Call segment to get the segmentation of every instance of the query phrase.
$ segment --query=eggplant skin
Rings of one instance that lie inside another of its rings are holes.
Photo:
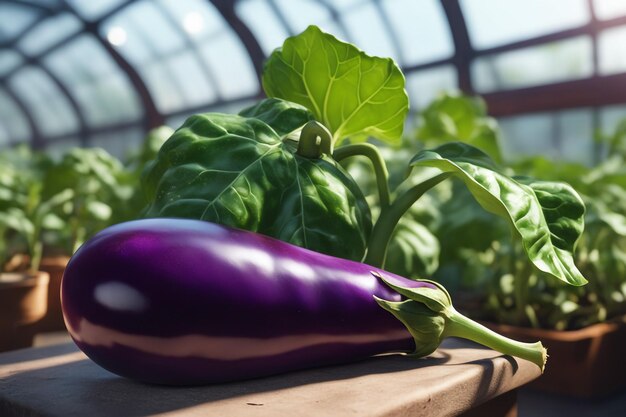
[[[173,385],[194,385],[248,379],[313,367],[356,361],[381,353],[414,350],[414,342],[403,324],[378,305],[373,296],[399,302],[401,297],[373,275],[372,270],[405,286],[431,286],[385,272],[364,264],[321,254],[258,234],[196,220],[176,219],[146,219],[119,224],[104,230],[83,245],[70,260],[63,278],[61,296],[65,322],[73,340],[84,353],[103,368],[122,376],[150,383]]]

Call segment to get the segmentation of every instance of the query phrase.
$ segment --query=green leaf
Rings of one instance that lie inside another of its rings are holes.
[[[87,201],[86,208],[90,215],[97,220],[106,221],[110,219],[112,214],[112,208],[108,205],[102,202],[96,201]]]
[[[411,162],[411,167],[424,166],[437,168],[444,172],[450,172],[465,184],[482,207],[488,211],[509,220],[515,231],[521,238],[525,250],[529,258],[537,268],[565,282],[575,285],[581,285],[587,282],[574,263],[572,251],[582,229],[582,217],[584,213],[584,205],[576,193],[569,187],[559,187],[555,190],[537,185],[538,191],[544,194],[539,198],[531,186],[520,183],[496,170],[494,165],[484,153],[466,144],[458,143],[450,143],[439,147],[431,151],[423,151],[416,155]],[[564,204],[564,211],[559,208],[559,204]],[[546,211],[549,215],[549,220],[546,219]],[[557,192],[552,196],[551,191]]]
[[[284,137],[300,129],[309,121],[314,119],[313,114],[305,107],[298,104],[275,98],[270,98],[261,101],[255,105],[243,110],[239,114],[242,116],[261,120],[273,128],[279,137]]]
[[[500,140],[498,127],[496,121],[487,115],[486,105],[481,98],[448,93],[440,95],[420,114],[420,125],[416,136],[423,141],[442,143],[453,141],[460,141],[479,148],[497,162],[501,162]]]
[[[67,226],[67,225],[60,217],[53,213],[47,213],[42,220],[42,228],[48,230],[61,230]]]
[[[155,163],[148,167],[143,185],[150,202],[146,217],[179,217],[201,219],[264,234],[317,251],[348,259],[361,260],[365,251],[365,243],[371,229],[371,219],[368,206],[358,188],[345,172],[330,158],[308,159],[295,154],[293,145],[280,139],[276,131],[259,119],[223,114],[210,113],[190,117],[164,145]]]
[[[397,142],[401,137],[409,107],[408,96],[404,88],[405,79],[397,65],[390,59],[369,56],[351,44],[343,42],[331,35],[323,32],[317,26],[309,26],[305,31],[296,36],[286,39],[282,47],[274,51],[265,64],[262,80],[264,90],[269,97],[276,97],[303,105],[313,113],[316,119],[329,129],[333,135],[334,146],[344,139],[349,138],[354,141],[361,141],[371,136],[384,141]]]
[[[385,269],[389,271],[405,277],[417,278],[432,275],[437,269],[439,265],[440,246],[437,239],[426,227],[412,219],[403,216],[400,220],[395,229],[390,242],[385,263]]]

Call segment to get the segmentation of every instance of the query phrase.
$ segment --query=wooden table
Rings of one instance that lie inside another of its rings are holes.
[[[449,339],[431,356],[420,360],[401,355],[384,355],[353,364],[315,369],[237,383],[187,388],[152,386],[130,381],[105,371],[87,358],[71,343],[9,352],[0,355],[0,416],[156,416],[283,416],[287,417],[300,416],[437,416],[458,415],[469,411],[470,415],[494,416],[499,415],[516,416],[516,388],[540,376],[539,369],[530,362],[512,358],[463,340]]]

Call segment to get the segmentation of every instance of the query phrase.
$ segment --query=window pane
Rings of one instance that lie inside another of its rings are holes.
[[[41,69],[34,67],[28,67],[21,70],[9,79],[9,83],[19,97],[23,99],[43,135],[48,136],[73,132],[78,130],[78,120],[66,97]]]
[[[50,46],[78,31],[82,27],[82,23],[75,17],[67,13],[48,18],[37,26],[24,37],[20,41],[18,45],[26,54],[31,55],[37,54],[46,49]]]
[[[280,21],[266,1],[262,0],[241,0],[235,4],[235,8],[236,12],[242,20],[250,29],[259,43],[266,56],[269,56],[274,49],[281,46],[285,38],[289,36],[288,29]]]
[[[626,119],[626,105],[617,105],[615,106],[609,106],[605,107],[600,110],[600,128],[603,133],[608,134],[613,133],[620,122]]]
[[[553,115],[545,113],[525,115],[503,118],[499,121],[499,125],[502,132],[502,147],[503,155],[506,160],[515,161],[525,156],[534,155],[542,155],[548,158],[555,158],[557,155],[557,150],[553,141],[556,130],[556,121]]]
[[[626,49],[624,46],[626,43],[626,26],[622,26],[616,28],[608,29],[600,33],[598,41],[599,70],[601,74],[612,74],[626,71]]]
[[[393,43],[389,36],[389,29],[382,19],[379,11],[372,1],[366,1],[350,9],[350,11],[341,15],[341,19],[345,23],[348,34],[349,40],[370,55],[385,57],[390,57],[399,62],[399,53],[397,49],[400,46]]]
[[[413,112],[427,106],[439,93],[457,89],[457,75],[456,70],[451,64],[430,69],[412,72],[406,75],[406,87],[410,100],[410,107]]]
[[[442,9],[441,4],[438,0],[423,0],[418,2],[413,0],[383,0],[382,6],[391,23],[390,28],[395,31],[399,44],[401,56],[400,61],[402,65],[412,65],[447,58],[451,56],[454,52],[449,26]]]
[[[594,9],[596,16],[600,19],[604,20],[626,15],[626,1],[622,0],[594,0]]]
[[[21,55],[14,51],[7,49],[3,49],[5,50],[0,50],[0,76],[5,74],[9,72],[22,63],[23,59]]]
[[[139,69],[141,76],[149,89],[156,106],[162,112],[167,113],[185,107],[184,100],[181,94],[181,90],[178,85],[173,79],[172,75],[167,66],[162,63],[155,63],[153,64],[144,66]]]
[[[76,10],[81,16],[88,20],[93,20],[97,18],[106,13],[126,0],[96,0],[98,1],[90,0],[67,0]]]
[[[558,142],[558,155],[559,159],[586,164],[590,164],[593,162],[594,152],[593,129],[593,118],[591,109],[577,109],[560,112],[557,116]]]
[[[93,135],[89,139],[90,146],[95,147],[99,147],[104,149],[114,156],[122,160],[127,158],[131,151],[136,150],[141,145],[145,133],[141,127],[134,127],[128,129]]]
[[[174,2],[170,0],[159,0],[164,9],[175,19],[179,27],[194,39],[204,38],[213,34],[219,33],[227,29],[227,25],[219,13],[210,2],[203,0],[178,0]]]
[[[87,124],[91,126],[100,126],[113,123],[136,120],[142,115],[141,107],[136,92],[126,76],[111,59],[96,39],[89,35],[83,35],[70,44],[44,58],[44,64],[62,80],[76,99],[84,113]]]
[[[7,41],[12,39],[19,34],[30,25],[39,17],[40,13],[31,7],[23,6],[13,3],[0,4],[0,41]]]
[[[483,49],[563,30],[583,25],[589,21],[589,12],[586,0],[562,0],[556,1],[534,0],[501,0],[497,1],[489,0],[461,0],[461,6],[467,22],[468,29],[473,46],[477,49]]]
[[[472,65],[472,80],[477,91],[484,92],[525,87],[588,77],[592,74],[593,68],[591,40],[585,36],[571,39],[484,57],[477,58]]]
[[[162,57],[168,54],[178,52],[185,47],[185,42],[180,33],[155,5],[145,0],[130,5],[119,13],[104,22],[101,33],[113,44],[132,62],[137,64],[149,57]]]
[[[11,141],[18,141],[27,140],[31,134],[29,126],[23,113],[8,94],[2,90],[0,90],[0,128],[4,137],[4,143]]]
[[[346,39],[347,35],[341,27],[333,18],[332,12],[336,12],[335,6],[335,2],[330,2],[326,3],[312,0],[303,0],[296,2],[289,0],[274,0],[285,19],[292,33],[299,33],[305,30],[309,25],[314,24],[318,26],[323,30],[327,32],[332,33],[339,38]]]
[[[219,35],[213,37],[206,41],[200,51],[202,57],[211,70],[212,74],[216,79],[216,85],[219,93],[222,99],[232,99],[255,94],[261,90],[256,73],[248,54],[243,48],[238,38],[230,31],[225,31]]]

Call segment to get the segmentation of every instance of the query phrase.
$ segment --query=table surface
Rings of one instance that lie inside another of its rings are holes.
[[[241,416],[376,416],[426,416],[455,415],[520,386],[539,376],[540,370],[531,362],[506,356],[464,340],[451,338],[446,340],[432,356],[418,359],[399,354],[380,356],[352,364],[314,369],[248,381],[200,387],[168,387],[147,385],[121,378],[101,368],[91,361],[71,343],[8,352],[0,355],[0,416],[7,416]]]

